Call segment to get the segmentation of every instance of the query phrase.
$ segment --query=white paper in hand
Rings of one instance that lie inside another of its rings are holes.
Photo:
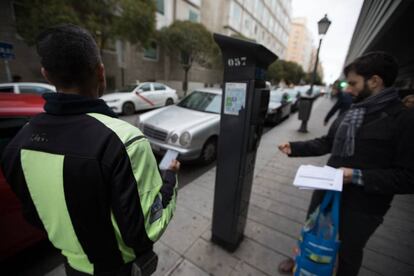
[[[342,191],[343,181],[343,171],[338,169],[333,168],[328,166],[320,167],[309,165],[301,165],[296,174],[293,184],[301,189],[318,189],[329,190]]]
[[[177,151],[171,150],[167,150],[167,151],[164,156],[159,165],[160,170],[167,170],[169,167],[172,161],[177,159],[179,153]]]

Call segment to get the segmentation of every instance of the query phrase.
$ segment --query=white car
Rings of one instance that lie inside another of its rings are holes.
[[[106,94],[101,97],[106,103],[115,113],[127,115],[131,115],[138,110],[142,110],[151,109],[176,103],[179,100],[175,90],[161,83],[149,82],[145,82],[139,84],[129,85],[113,93]]]
[[[220,120],[221,98],[222,93],[221,89],[211,88],[203,88],[194,91],[181,100],[178,104],[162,108],[141,114],[136,121],[137,125],[149,140],[153,150],[158,155],[163,155],[167,149],[171,149],[179,152],[179,160],[197,160],[202,163],[207,164],[215,161],[217,150],[217,143],[220,127]]]
[[[56,92],[56,88],[53,86],[49,84],[44,83],[26,82],[17,82],[13,83],[1,83],[0,86],[0,93],[5,93],[26,94],[36,94],[40,95],[44,93],[47,93]]]

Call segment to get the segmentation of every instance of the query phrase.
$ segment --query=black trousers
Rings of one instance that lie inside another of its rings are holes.
[[[338,259],[337,276],[357,276],[362,263],[363,255],[363,250],[370,237],[381,224],[383,220],[383,216],[354,211],[347,208],[341,208],[340,217],[339,234],[339,238],[341,242]],[[308,211],[308,216],[312,213],[321,202],[324,195],[324,191],[314,191],[312,197]]]

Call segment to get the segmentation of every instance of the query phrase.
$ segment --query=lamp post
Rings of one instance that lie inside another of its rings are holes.
[[[326,14],[322,19],[318,21],[318,32],[320,37],[319,44],[317,50],[312,78],[311,85],[310,89],[306,93],[307,97],[301,97],[302,104],[300,104],[300,108],[299,112],[299,116],[302,121],[300,129],[297,131],[307,133],[307,123],[309,119],[314,98],[312,97],[314,84],[316,80],[317,70],[319,58],[319,53],[323,37],[327,32],[331,23]]]

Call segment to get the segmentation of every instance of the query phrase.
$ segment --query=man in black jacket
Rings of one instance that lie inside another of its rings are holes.
[[[326,126],[328,123],[331,117],[335,115],[335,113],[339,111],[339,116],[345,112],[349,109],[352,103],[352,96],[347,92],[343,91],[342,86],[341,88],[340,83],[338,80],[334,82],[333,87],[337,92],[337,100],[336,102],[328,112],[324,119],[324,125]]]
[[[24,215],[32,224],[44,229],[53,245],[60,250],[67,260],[65,267],[68,276],[92,275],[119,276],[129,276],[135,268],[134,261],[151,255],[153,243],[159,239],[172,218],[176,203],[176,173],[181,165],[175,159],[161,177],[149,143],[138,128],[116,118],[116,116],[100,97],[105,87],[105,72],[97,45],[89,32],[77,26],[65,24],[47,29],[39,35],[36,46],[41,62],[43,76],[57,88],[57,93],[45,94],[45,112],[34,117],[7,146],[1,160],[5,177],[21,201]]]
[[[398,65],[393,57],[383,52],[373,52],[360,57],[347,66],[344,70],[354,102],[349,111],[343,114],[332,124],[327,135],[310,141],[286,143],[279,145],[279,150],[289,156],[318,156],[331,153],[327,165],[342,169],[344,173],[340,220],[339,238],[341,239],[337,276],[350,276],[357,275],[361,265],[363,256],[363,250],[369,238],[381,223],[390,206],[394,194],[414,193],[414,116],[414,112],[405,108],[399,99],[397,91],[392,86],[397,76],[398,70]],[[308,216],[319,205],[323,196],[324,191],[314,191],[308,212]],[[281,263],[278,269],[282,272],[290,272],[294,261],[290,259]]]

